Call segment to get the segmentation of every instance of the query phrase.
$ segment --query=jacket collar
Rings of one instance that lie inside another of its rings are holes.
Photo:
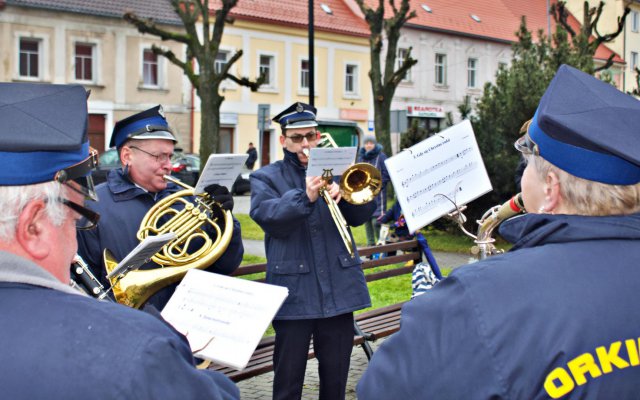
[[[640,213],[628,215],[600,216],[560,215],[540,214],[526,214],[512,218],[504,222],[499,228],[499,232],[505,239],[514,244],[513,250],[520,248],[533,247],[541,244],[558,243],[606,239],[630,239],[635,240],[640,239]]]
[[[307,170],[305,166],[301,164],[296,153],[291,152],[283,148],[284,154],[284,160],[285,162],[290,163],[299,169],[303,170]]]
[[[74,289],[70,286],[62,283],[46,270],[34,263],[24,258],[8,252],[0,251],[0,282],[6,282],[19,283],[49,288],[68,293],[83,295],[80,291]]]

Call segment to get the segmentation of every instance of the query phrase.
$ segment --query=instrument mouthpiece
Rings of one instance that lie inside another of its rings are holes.
[[[310,154],[310,152],[308,148],[303,148],[305,149],[302,149],[303,154],[308,158]]]

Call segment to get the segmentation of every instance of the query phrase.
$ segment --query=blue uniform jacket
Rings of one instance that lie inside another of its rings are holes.
[[[389,338],[374,355],[357,388],[358,399],[540,399],[557,398],[590,399],[637,399],[640,393],[640,297],[638,289],[640,280],[640,215],[597,217],[527,214],[502,223],[501,234],[515,245],[509,253],[458,269],[428,292],[411,300],[403,307],[400,331]]]
[[[102,259],[104,249],[109,249],[117,260],[121,260],[139,244],[136,234],[143,218],[150,208],[158,201],[182,189],[171,182],[166,189],[156,194],[149,193],[134,184],[124,176],[122,168],[109,173],[107,182],[96,186],[99,202],[88,202],[87,206],[100,214],[101,218],[96,228],[90,230],[78,231],[78,252],[91,268],[95,275],[101,279],[105,287],[109,287]],[[232,239],[225,253],[207,270],[211,272],[230,274],[240,265],[244,253],[239,222],[234,217],[234,225]],[[154,305],[157,309],[162,309],[174,291],[176,285],[171,285],[151,297],[148,303]],[[143,268],[157,268],[156,264],[150,263]]]
[[[63,399],[67,400],[92,398],[120,400],[193,399],[240,399],[239,392],[232,381],[218,372],[195,369],[191,351],[184,337],[154,316],[113,303],[101,302],[89,297],[71,293],[63,287],[59,290],[51,288],[62,284],[56,281],[51,287],[24,283],[21,279],[8,279],[0,276],[0,341],[2,348],[0,359],[0,397],[7,399]],[[7,268],[22,272],[36,270],[36,277],[40,282],[55,281],[52,276],[25,260],[7,253],[0,252],[0,275],[6,275]]]
[[[366,151],[364,147],[360,147],[357,158],[357,162],[365,162],[371,164],[381,172],[382,185],[382,189],[373,201],[375,205],[374,211],[372,217],[376,218],[384,214],[387,208],[387,185],[390,181],[390,177],[385,163],[387,156],[382,151],[382,147],[380,144],[376,144],[374,148],[370,151]]]
[[[251,189],[251,206],[250,215],[265,232],[265,244],[267,260],[267,282],[289,288],[289,294],[275,319],[307,319],[331,317],[370,306],[370,299],[358,254],[350,256],[330,215],[328,207],[322,198],[313,203],[309,201],[305,189],[305,168],[299,163],[296,155],[285,150],[285,159],[263,167],[250,175]],[[354,227],[363,223],[372,215],[373,203],[356,206],[340,200],[339,206],[348,224]]]

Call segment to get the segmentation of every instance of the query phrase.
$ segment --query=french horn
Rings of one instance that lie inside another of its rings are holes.
[[[230,211],[224,209],[207,194],[194,195],[194,188],[170,176],[164,176],[165,179],[185,188],[157,202],[146,214],[137,233],[137,238],[141,241],[147,237],[172,232],[176,235],[175,239],[166,244],[150,259],[161,268],[131,271],[110,278],[111,288],[117,302],[135,308],[141,308],[152,295],[169,285],[180,281],[190,269],[205,269],[216,261],[226,250],[231,240],[233,229],[233,219]],[[118,263],[108,249],[104,250],[104,264],[108,275],[117,267]]]

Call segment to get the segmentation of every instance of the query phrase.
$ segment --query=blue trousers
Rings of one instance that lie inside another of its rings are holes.
[[[273,400],[280,400],[301,399],[310,342],[313,337],[315,355],[318,362],[320,386],[319,400],[344,400],[354,336],[353,313],[348,313],[328,318],[300,320],[274,320],[272,323],[276,333],[274,353],[274,371]]]

